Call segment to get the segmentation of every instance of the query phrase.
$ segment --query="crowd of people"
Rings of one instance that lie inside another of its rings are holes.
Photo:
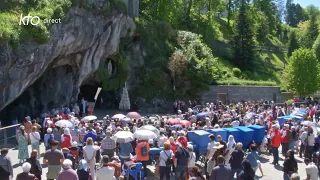
[[[240,180],[253,180],[258,169],[263,177],[263,166],[260,160],[260,153],[269,153],[273,155],[273,162],[275,166],[279,165],[279,146],[284,159],[283,170],[283,179],[299,180],[298,165],[294,155],[295,153],[304,158],[306,166],[307,180],[319,179],[318,162],[320,160],[318,152],[320,145],[320,136],[315,133],[316,127],[308,125],[289,119],[281,126],[277,120],[278,117],[288,114],[296,108],[295,103],[278,108],[272,101],[270,105],[260,102],[242,102],[225,105],[219,102],[193,106],[191,102],[185,113],[180,110],[185,104],[176,105],[177,115],[161,116],[156,115],[130,119],[130,121],[121,121],[121,119],[107,116],[100,120],[82,120],[78,105],[72,110],[64,108],[47,113],[40,124],[28,116],[21,125],[17,134],[18,156],[23,172],[17,175],[13,175],[13,167],[6,148],[1,150],[0,161],[0,173],[5,180],[16,176],[16,180],[41,179],[43,167],[39,161],[41,152],[43,154],[43,164],[48,165],[47,179],[104,180],[131,178],[136,178],[128,172],[132,169],[141,170],[139,174],[145,178],[149,175],[146,165],[155,165],[155,171],[154,176],[168,180],[171,176],[176,179],[211,180],[229,180],[236,178]],[[260,145],[252,141],[245,146],[240,142],[235,142],[235,138],[231,134],[225,142],[221,136],[210,135],[206,154],[196,152],[192,144],[188,143],[188,131],[254,125],[266,126],[265,137]],[[152,125],[159,132],[155,138],[145,139],[136,138],[129,142],[119,142],[114,137],[117,132],[126,131],[134,133],[146,125]],[[300,107],[307,111],[305,116],[306,122],[317,118],[318,105],[308,104]],[[190,122],[190,125],[172,126],[167,123],[170,118],[184,119]],[[59,127],[56,122],[64,119],[71,123],[70,127]],[[153,148],[162,148],[157,156],[149,155]],[[197,113],[206,112],[209,116],[197,117]],[[43,141],[46,151],[40,152],[40,145]],[[30,144],[32,152],[27,151]]]

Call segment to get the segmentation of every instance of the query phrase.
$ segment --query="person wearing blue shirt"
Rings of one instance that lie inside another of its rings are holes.
[[[246,159],[250,162],[251,166],[255,173],[259,167],[259,169],[263,177],[263,172],[261,166],[261,164],[259,160],[259,156],[256,150],[257,150],[257,148],[255,144],[252,144],[250,147],[250,151],[247,155]]]
[[[84,142],[86,142],[87,138],[91,137],[93,140],[94,141],[96,141],[97,137],[97,134],[90,128],[88,132],[84,137]]]

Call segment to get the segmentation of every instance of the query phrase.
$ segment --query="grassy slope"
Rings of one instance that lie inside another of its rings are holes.
[[[251,85],[272,86],[277,85],[282,87],[281,80],[282,73],[286,63],[285,53],[276,52],[270,51],[272,52],[258,52],[258,55],[262,61],[269,58],[269,63],[264,64],[258,67],[261,69],[257,69],[257,72],[242,72],[241,77],[235,77],[232,73],[232,69],[234,68],[233,64],[228,61],[224,56],[219,58],[219,61],[222,67],[222,69],[225,73],[225,76],[215,82],[218,84],[223,85]],[[226,18],[216,19],[219,24],[219,29],[222,35],[221,42],[229,44],[229,40],[231,36],[230,30],[226,28],[227,26],[227,22]],[[269,36],[266,43],[268,46],[276,48],[283,48],[284,44],[276,37]],[[225,48],[225,51],[223,48],[218,50],[225,54],[229,54],[230,48]],[[231,19],[230,23],[231,27],[234,23]],[[217,48],[216,47],[212,47],[214,53]],[[221,53],[215,53],[215,55],[221,56]]]

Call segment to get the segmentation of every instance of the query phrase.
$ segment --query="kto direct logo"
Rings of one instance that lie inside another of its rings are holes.
[[[30,16],[30,14],[27,14],[29,15],[23,17],[23,16],[21,13],[19,25],[29,25],[29,21],[31,25],[38,25],[40,22],[41,21],[39,17],[37,16]]]
[[[23,16],[23,14],[20,15],[20,20],[19,25],[29,25],[29,23],[34,26],[38,25],[41,21],[41,19],[37,16],[31,16],[29,13],[27,16]],[[43,23],[48,24],[49,24],[61,23],[61,18],[57,19],[45,19],[44,18]]]

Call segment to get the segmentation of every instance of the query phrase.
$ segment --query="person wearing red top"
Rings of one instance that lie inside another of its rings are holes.
[[[184,131],[180,131],[179,136],[177,139],[178,142],[185,148],[187,148],[188,142],[187,138],[184,136],[186,135]]]
[[[289,150],[289,145],[290,141],[288,137],[289,135],[289,124],[285,124],[284,123],[283,128],[281,131],[281,143],[282,149],[282,153],[285,157],[287,151]]]
[[[272,164],[277,165],[275,164],[280,164],[278,163],[279,159],[279,153],[278,149],[281,143],[281,134],[279,130],[277,125],[273,124],[275,125],[272,125],[272,129],[270,139],[271,137],[271,144],[273,157],[273,161]]]
[[[61,148],[71,148],[72,146],[72,136],[71,136],[69,128],[65,128],[64,130],[64,134],[62,135],[61,136],[61,142],[62,140],[61,144]]]

